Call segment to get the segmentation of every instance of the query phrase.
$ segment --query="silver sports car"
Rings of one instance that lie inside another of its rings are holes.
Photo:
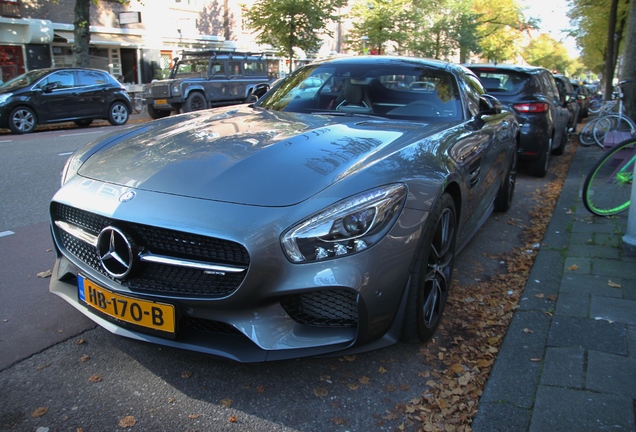
[[[391,345],[397,341],[425,341],[432,337],[440,321],[448,295],[455,255],[493,211],[506,211],[511,204],[515,185],[518,124],[494,97],[488,96],[473,73],[460,66],[438,61],[399,57],[365,56],[316,62],[299,69],[280,82],[254,104],[200,111],[133,126],[78,149],[63,170],[62,186],[50,204],[51,227],[58,256],[49,288],[108,331],[122,336],[216,355],[247,362],[350,353]]]

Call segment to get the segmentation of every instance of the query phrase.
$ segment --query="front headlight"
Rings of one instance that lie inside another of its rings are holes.
[[[181,93],[180,84],[178,83],[173,83],[173,85],[171,87],[171,95],[176,96],[180,95]]]
[[[73,154],[67,161],[62,172],[61,183],[61,187],[72,177],[77,173],[82,164],[81,157],[80,159],[79,155]]]
[[[406,186],[402,184],[394,184],[367,191],[341,201],[329,207],[285,232],[281,237],[281,241],[283,249],[290,260],[297,263],[310,262],[354,254],[362,251],[372,246],[383,238],[396,220],[404,203],[406,195]]]
[[[7,93],[3,94],[0,94],[0,104],[4,104],[12,95],[12,93]]]

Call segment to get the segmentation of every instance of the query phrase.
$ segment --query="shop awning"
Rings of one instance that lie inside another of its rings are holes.
[[[102,33],[92,33],[90,39],[90,45],[102,45],[126,47],[143,47],[143,40],[140,36]],[[56,30],[54,33],[54,42],[59,42],[74,43],[74,36],[73,32]]]

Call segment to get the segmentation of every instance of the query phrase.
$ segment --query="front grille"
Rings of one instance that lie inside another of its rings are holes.
[[[152,85],[151,88],[151,93],[153,98],[166,98],[170,96],[169,91],[169,85]]]
[[[313,326],[340,327],[357,327],[358,315],[357,295],[355,292],[343,290],[324,290],[303,294],[284,297],[281,301],[281,305],[292,319],[302,324]]]
[[[209,263],[249,267],[249,255],[246,249],[237,243],[209,237],[139,224],[133,224],[101,216],[58,203],[52,203],[51,208],[52,220],[65,222],[79,227],[96,236],[107,226],[116,226],[133,238],[137,247],[154,254]],[[246,272],[219,274],[206,274],[202,270],[163,264],[136,261],[134,271],[124,280],[114,280],[134,292],[153,293],[166,295],[189,296],[222,297],[228,296],[237,289],[244,279]],[[95,247],[59,229],[55,229],[55,235],[64,249],[91,268],[108,277],[108,275],[102,267]]]
[[[231,325],[221,322],[185,316],[180,321],[180,328],[183,330],[187,329],[204,332],[231,335],[242,335],[242,333]]]

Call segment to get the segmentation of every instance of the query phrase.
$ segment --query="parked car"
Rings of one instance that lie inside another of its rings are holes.
[[[472,64],[466,66],[477,74],[489,93],[498,98],[504,107],[514,113],[519,121],[521,132],[519,154],[521,160],[530,162],[530,169],[532,176],[543,177],[548,173],[550,154],[563,154],[568,140],[568,132],[569,112],[562,102],[552,73],[544,68],[500,64],[496,65],[482,65]]]
[[[388,346],[398,340],[425,341],[432,337],[441,319],[450,287],[455,256],[493,211],[506,211],[511,205],[515,186],[518,127],[515,117],[485,92],[475,74],[460,66],[438,61],[398,57],[364,56],[315,62],[299,69],[277,84],[256,103],[183,114],[140,125],[85,145],[71,156],[64,170],[61,188],[50,203],[51,226],[57,257],[49,289],[110,332],[131,338],[218,355],[241,361],[261,361],[320,355],[339,355]],[[322,77],[314,98],[286,98],[313,77]],[[429,91],[392,87],[395,82],[430,82]]]
[[[572,83],[576,94],[577,103],[579,104],[580,108],[580,118],[587,118],[589,115],[589,110],[591,99],[591,93],[589,89],[585,86],[578,83]]]
[[[570,81],[567,77],[560,75],[554,75],[555,81],[557,85],[562,103],[568,110],[570,114],[568,123],[569,133],[573,133],[576,129],[576,126],[579,122],[580,114],[580,107],[576,99],[576,92]]]
[[[79,126],[88,126],[96,119],[106,119],[113,125],[123,125],[127,123],[132,107],[130,98],[124,87],[113,77],[105,71],[85,68],[49,68],[30,71],[0,85],[0,128],[9,128],[13,133],[20,134],[33,132],[38,124],[45,124],[72,121]]]
[[[206,51],[186,51],[175,62],[168,79],[154,81],[146,86],[145,96],[149,115],[154,119],[163,118],[174,112],[189,112],[216,107],[253,101],[262,96],[269,88],[266,60],[264,56],[245,53]]]

